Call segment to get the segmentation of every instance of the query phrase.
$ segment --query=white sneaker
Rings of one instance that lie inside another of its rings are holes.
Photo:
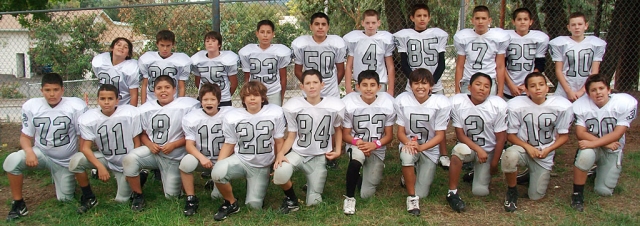
[[[356,203],[356,199],[353,197],[349,197],[345,196],[344,202],[343,206],[344,214],[348,215],[352,215],[355,213],[356,209],[355,207]]]
[[[407,210],[410,213],[416,216],[420,215],[419,198],[418,196],[408,196],[406,200]]]
[[[441,166],[446,167],[448,168],[450,165],[450,160],[449,156],[440,156],[439,161]]]

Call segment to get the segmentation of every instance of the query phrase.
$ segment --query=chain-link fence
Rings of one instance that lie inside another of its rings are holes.
[[[91,71],[91,60],[95,55],[108,50],[108,46],[115,37],[125,37],[133,42],[134,59],[146,51],[155,50],[155,35],[159,30],[168,29],[176,33],[177,43],[173,50],[191,55],[204,48],[204,34],[212,29],[214,18],[219,20],[223,41],[222,49],[236,52],[249,43],[256,43],[255,28],[258,21],[268,18],[276,23],[276,35],[273,42],[289,46],[296,37],[309,33],[309,16],[315,12],[326,12],[331,20],[330,34],[344,35],[352,30],[361,29],[362,12],[369,8],[380,11],[382,25],[380,29],[394,32],[414,26],[409,19],[409,7],[416,3],[428,3],[431,9],[430,27],[438,27],[450,34],[446,51],[446,65],[442,80],[447,94],[453,94],[456,52],[452,45],[454,34],[461,28],[470,28],[471,11],[475,5],[487,5],[491,11],[492,27],[514,28],[511,22],[511,12],[520,7],[528,7],[533,13],[534,24],[531,28],[542,30],[552,38],[562,35],[570,35],[566,28],[569,12],[582,11],[587,15],[589,23],[588,34],[598,36],[608,42],[607,50],[600,71],[614,80],[614,89],[625,92],[637,92],[640,66],[640,6],[633,0],[519,0],[493,1],[467,0],[453,1],[337,0],[325,1],[309,0],[265,1],[238,0],[221,2],[219,18],[216,18],[211,2],[185,2],[145,5],[136,5],[122,0],[122,6],[98,7],[89,9],[51,10],[45,12],[51,20],[34,21],[30,15],[17,17],[6,11],[0,21],[0,120],[14,122],[19,120],[20,105],[29,98],[40,96],[39,81],[42,74],[51,71],[61,73],[65,78],[66,95],[87,98],[89,103],[95,105],[97,81]],[[291,64],[287,69],[288,75],[286,98],[301,95]],[[404,90],[406,80],[400,69],[400,56],[396,53],[394,57],[396,69],[396,94]],[[553,61],[547,56],[546,75],[556,84]],[[197,96],[192,75],[187,88],[187,96]],[[244,76],[240,68],[238,78],[241,87]],[[237,93],[234,97],[234,105],[241,106]]]

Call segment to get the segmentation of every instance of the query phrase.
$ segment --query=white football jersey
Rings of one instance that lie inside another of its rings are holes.
[[[105,52],[94,57],[92,61],[92,69],[100,84],[111,84],[117,87],[119,91],[119,105],[130,104],[131,98],[130,93],[130,89],[137,89],[139,86],[139,73],[138,61],[134,59],[126,60],[116,65],[112,65],[111,52]]]
[[[560,36],[549,41],[550,53],[554,62],[563,62],[563,68],[562,70],[569,85],[573,91],[579,90],[585,83],[587,78],[591,73],[591,69],[593,61],[602,62],[607,42],[595,36],[586,36],[585,39],[580,42],[576,42],[568,36]],[[560,95],[566,97],[566,93],[561,85],[558,84],[556,90],[556,95]]]
[[[140,114],[137,108],[130,105],[122,105],[117,107],[115,111],[111,116],[107,116],[102,113],[100,109],[92,109],[83,114],[78,120],[79,127],[82,138],[94,142],[107,161],[109,169],[118,172],[123,172],[122,160],[124,156],[134,149],[134,145],[133,138],[142,133],[141,121]]]
[[[576,119],[575,124],[585,128],[592,134],[597,137],[601,137],[614,131],[616,126],[623,126],[630,127],[632,121],[636,118],[637,112],[637,100],[631,96],[625,93],[618,93],[616,94],[611,94],[608,102],[601,108],[597,107],[594,102],[590,99],[588,95],[584,95],[573,103],[573,109]],[[625,145],[625,137],[624,135],[619,139],[620,147],[616,150],[609,150],[612,152],[618,152],[622,151]]]
[[[265,50],[261,49],[258,44],[249,44],[242,48],[238,53],[239,54],[243,72],[250,72],[250,80],[257,80],[263,83],[267,88],[267,95],[279,94],[282,89],[280,82],[280,76],[279,69],[284,68],[290,64],[291,60],[291,49],[281,44],[273,44]]]
[[[173,78],[177,88],[178,80],[182,80],[184,81],[188,80],[190,75],[192,62],[190,57],[184,53],[174,52],[169,58],[163,58],[155,51],[150,51],[140,56],[138,62],[141,76],[148,79],[148,83],[147,87],[141,87],[147,89],[147,101],[153,101],[157,100],[154,93],[155,79],[162,75],[167,75]],[[178,92],[176,92],[175,97],[178,98]]]
[[[416,137],[419,144],[424,144],[435,136],[435,131],[445,131],[448,125],[451,109],[451,103],[448,98],[443,95],[437,94],[433,94],[423,103],[419,103],[412,92],[404,92],[396,97],[394,107],[397,117],[396,123],[405,128],[405,132],[408,137]],[[439,144],[429,149],[421,152],[436,164],[440,155],[439,150]],[[401,142],[400,148],[404,145]]]
[[[510,36],[510,40],[505,57],[506,63],[507,74],[516,85],[523,85],[526,76],[534,71],[535,67],[535,58],[544,58],[549,44],[549,36],[542,32],[535,30],[531,30],[525,36],[521,36],[513,30],[507,30],[506,33]],[[505,94],[511,95],[510,91],[505,82],[504,91]]]
[[[195,146],[202,154],[210,159],[215,163],[217,161],[220,150],[224,142],[224,136],[222,130],[223,124],[223,120],[226,114],[234,108],[231,107],[220,107],[218,113],[213,116],[209,116],[203,109],[199,108],[193,110],[183,118],[182,127],[183,128],[186,140],[191,140],[195,142]]]
[[[297,133],[292,150],[302,156],[309,159],[318,155],[322,155],[333,150],[332,136],[335,132],[334,127],[339,127],[343,122],[345,106],[340,99],[333,97],[324,97],[322,101],[313,106],[302,97],[295,97],[288,100],[282,107],[287,123],[288,131]]]
[[[292,42],[291,46],[294,57],[294,63],[303,66],[303,71],[311,69],[315,69],[321,72],[325,86],[321,92],[322,96],[340,97],[340,92],[339,85],[337,79],[337,71],[336,64],[344,63],[346,59],[346,46],[343,39],[341,37],[334,35],[328,35],[326,39],[321,43],[316,43],[311,35],[304,35],[297,38]]]
[[[138,108],[141,114],[142,128],[151,141],[161,146],[180,139],[184,137],[184,132],[182,128],[182,120],[189,112],[201,104],[196,99],[189,97],[180,97],[175,99],[170,103],[164,106],[160,106],[157,101],[148,101]],[[183,146],[175,149],[170,153],[168,155],[160,152],[159,155],[166,158],[174,160],[181,160],[186,153],[185,147]]]
[[[393,34],[397,48],[399,53],[407,53],[408,59],[408,63],[412,70],[420,68],[424,68],[434,73],[438,66],[439,56],[439,52],[445,52],[448,38],[449,36],[445,31],[439,28],[430,28],[424,31],[420,32],[413,29],[404,29]],[[433,87],[432,92],[438,92],[444,89],[440,79]],[[410,91],[409,83],[407,85],[407,91]]]
[[[529,97],[523,96],[518,96],[508,101],[508,126],[507,133],[515,135],[521,140],[541,150],[552,145],[556,140],[557,134],[567,134],[574,118],[571,103],[567,99],[556,96],[551,96],[547,97],[546,101],[540,105],[533,102]],[[547,155],[544,159],[533,158],[539,165],[548,170],[552,169],[555,150]]]
[[[234,151],[240,160],[252,167],[267,167],[272,165],[275,159],[275,139],[283,138],[286,124],[283,112],[281,107],[273,104],[266,104],[257,114],[252,114],[248,112],[243,108],[237,108],[227,113],[223,123],[223,132],[225,139],[225,143],[234,144],[235,146]]]
[[[87,110],[87,105],[81,99],[73,97],[62,97],[62,99],[55,107],[51,107],[44,98],[33,98],[24,103],[22,107],[22,128],[21,132],[30,137],[34,138],[34,146],[38,148],[55,163],[68,168],[71,156],[78,152],[78,136],[80,133],[77,123],[77,119]]]
[[[500,54],[505,54],[511,38],[502,29],[496,28],[492,28],[483,35],[479,35],[472,29],[464,29],[457,32],[454,36],[454,45],[458,55],[464,55],[466,58],[464,65],[464,69],[463,76],[461,81],[468,82],[473,74],[480,72],[484,73],[495,79],[497,75],[496,72],[496,56]]]
[[[354,92],[345,96],[342,100],[346,106],[345,115],[343,123],[343,128],[351,128],[351,136],[359,138],[366,142],[371,142],[382,139],[385,135],[384,131],[386,126],[394,126],[396,119],[396,114],[393,107],[394,101],[395,101],[393,97],[385,92],[378,93],[375,101],[370,104],[365,103],[360,96],[360,93]],[[385,158],[386,144],[380,148],[376,150],[372,153],[382,160]],[[351,144],[346,145],[351,146]]]
[[[495,133],[506,131],[508,127],[507,122],[507,104],[503,99],[497,96],[491,95],[482,103],[478,105],[474,105],[467,94],[457,94],[451,98],[452,107],[451,114],[452,123],[454,127],[463,129],[465,134],[475,143],[488,152],[492,152],[496,144],[496,138]]]
[[[392,55],[395,48],[393,41],[393,36],[388,31],[379,31],[375,34],[371,36],[367,36],[362,30],[354,30],[343,37],[346,44],[348,56],[354,57],[353,64],[353,80],[357,81],[358,76],[362,71],[369,70],[373,70],[377,72],[380,77],[380,83],[388,83],[388,74],[385,62],[385,57],[393,56]]]
[[[198,52],[191,57],[192,63],[191,71],[196,76],[200,77],[200,87],[204,84],[208,83],[213,84],[217,84],[221,90],[221,102],[230,101],[231,99],[230,87],[231,85],[229,77],[233,76],[237,76],[238,68],[238,56],[234,53],[230,51],[221,51],[219,56],[211,59],[207,57],[207,50],[203,50]]]

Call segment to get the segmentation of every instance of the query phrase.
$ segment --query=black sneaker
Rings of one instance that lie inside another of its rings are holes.
[[[299,205],[298,200],[292,200],[288,197],[285,197],[280,208],[280,212],[284,214],[289,214],[287,213],[298,211],[299,209]]]
[[[583,194],[581,193],[579,193],[575,192],[577,193],[573,193],[572,198],[571,207],[575,210],[580,211],[578,212],[583,212],[584,208]]]
[[[459,213],[465,211],[465,204],[461,199],[458,194],[454,194],[453,192],[449,192],[446,198],[451,208],[455,211]]]
[[[225,219],[229,216],[240,211],[238,210],[240,210],[237,204],[237,200],[232,204],[225,200],[225,201],[220,207],[218,210],[218,211],[214,216],[214,220],[219,221],[221,221]]]
[[[204,188],[207,190],[213,190],[215,188],[215,184],[213,180],[212,179],[208,179],[204,186]]]
[[[81,214],[85,213],[90,209],[97,205],[98,203],[98,202],[95,196],[91,198],[85,198],[83,194],[81,197],[80,205],[77,210],[77,213]]]
[[[15,220],[18,219],[23,216],[26,216],[28,213],[27,207],[25,202],[23,201],[18,202],[14,201],[12,201],[12,206],[10,211],[8,215],[6,220],[9,221]]]
[[[142,169],[144,170],[141,170],[139,174],[140,178],[140,182],[141,188],[145,186],[144,185],[147,181],[149,173],[149,172],[150,171]]]
[[[157,181],[162,181],[161,173],[159,169],[155,169],[151,171],[154,173],[154,180]]]
[[[199,206],[199,202],[197,197],[195,195],[191,195],[186,197],[186,201],[185,208],[183,212],[185,216],[191,216],[196,213]]]
[[[131,209],[134,211],[141,211],[144,209],[145,203],[143,194],[138,194],[134,192],[132,195],[132,204]]]
[[[338,165],[337,161],[334,159],[335,160],[331,160],[327,159],[326,161],[326,165],[327,169],[336,169]]]
[[[530,177],[529,170],[527,167],[526,169],[521,172],[517,174],[517,184],[520,185],[524,185],[529,184]]]
[[[592,166],[588,171],[587,174],[587,179],[593,181],[594,181],[597,173],[597,165]]]
[[[301,186],[301,191],[306,193],[307,189],[308,189],[308,185],[307,184],[303,184],[305,185]]]
[[[464,182],[471,183],[473,182],[474,175],[474,171],[472,168],[472,170],[464,174],[462,178]]]
[[[97,169],[91,169],[90,173],[90,177],[94,179],[99,179],[98,173]]]
[[[513,212],[517,210],[517,205],[518,193],[516,189],[508,189],[506,195],[504,203],[504,208],[506,212]]]
[[[201,173],[201,177],[204,179],[211,179],[211,170],[206,170],[202,172]]]

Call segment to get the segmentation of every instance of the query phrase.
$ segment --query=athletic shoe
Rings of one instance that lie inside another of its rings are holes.
[[[406,200],[407,210],[409,213],[415,216],[419,216],[420,215],[419,198],[418,196],[407,196]]]
[[[465,171],[472,171],[474,168],[474,164],[476,164],[472,161],[464,163],[463,164],[462,170]]]
[[[238,210],[240,210],[237,204],[237,200],[232,204],[225,200],[225,201],[220,207],[218,210],[218,211],[214,216],[214,220],[219,221],[221,221],[225,219],[229,216],[240,211]]]
[[[141,188],[145,186],[144,185],[147,181],[149,173],[149,171],[144,169],[139,172],[140,180],[140,182]]]
[[[299,210],[299,205],[298,200],[292,200],[288,197],[285,197],[279,210],[280,210],[281,213],[285,214],[289,214],[290,212],[294,212]]]
[[[99,179],[98,174],[98,173],[97,169],[91,169],[90,174],[91,178],[95,179]]]
[[[151,171],[154,173],[154,180],[157,181],[162,181],[161,172],[159,169],[155,169]]]
[[[196,213],[199,206],[199,202],[198,198],[194,195],[188,195],[186,199],[185,207],[183,212],[185,216],[191,216],[195,214]]]
[[[134,192],[132,194],[132,204],[131,209],[134,211],[141,211],[144,209],[145,203],[143,194],[138,194]]]
[[[448,170],[450,166],[450,160],[449,156],[440,156],[439,160],[439,164],[444,170]]]
[[[403,175],[401,175],[400,181],[400,185],[401,187],[406,188],[405,180]]]
[[[202,172],[201,173],[201,178],[206,179],[211,179],[211,170],[206,170]]]
[[[349,197],[345,196],[343,207],[344,214],[348,215],[352,215],[355,214],[356,209],[355,207],[356,203],[356,199],[353,197]]]
[[[529,183],[530,177],[529,170],[527,167],[526,169],[517,174],[517,184],[520,185],[525,185]]]
[[[326,165],[327,169],[336,169],[338,165],[337,161],[334,159],[335,160],[331,160],[327,159],[326,161]]]
[[[85,213],[90,209],[98,204],[98,202],[95,196],[91,198],[86,198],[83,196],[85,195],[81,196],[80,207],[78,207],[77,212],[77,213],[81,214]]]
[[[508,189],[506,195],[504,203],[504,208],[506,212],[513,212],[517,210],[517,205],[518,193],[516,189]]]
[[[301,186],[301,190],[302,192],[306,192],[308,188],[308,185],[307,184],[303,184],[305,185]]]
[[[592,166],[588,171],[587,174],[587,178],[590,180],[595,180],[596,175],[597,171],[596,172],[597,168],[597,165]]]
[[[464,173],[462,178],[464,182],[471,183],[473,182],[474,175],[474,171],[473,169],[465,174]]]
[[[17,201],[12,201],[12,206],[10,211],[8,215],[6,220],[9,221],[16,220],[23,216],[26,216],[28,213],[27,207],[25,202],[24,201],[16,202]]]
[[[581,193],[576,192],[572,194],[572,198],[571,207],[575,210],[580,211],[578,212],[583,212],[584,208],[583,194]]]
[[[213,180],[212,179],[208,179],[204,186],[204,188],[207,190],[213,190],[215,188],[215,184]]]
[[[446,198],[451,208],[455,211],[459,213],[465,211],[465,204],[461,199],[458,194],[454,194],[453,192],[449,192]]]

